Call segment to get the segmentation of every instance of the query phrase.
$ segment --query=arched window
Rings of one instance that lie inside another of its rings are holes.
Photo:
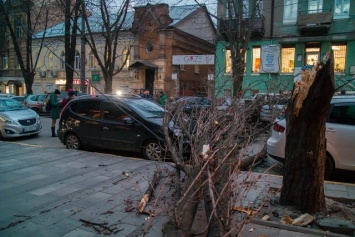
[[[80,69],[80,54],[77,50],[76,52],[75,57],[75,63],[74,61],[75,65],[74,66],[76,70]]]

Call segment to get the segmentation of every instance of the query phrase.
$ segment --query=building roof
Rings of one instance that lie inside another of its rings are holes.
[[[173,20],[169,26],[173,27],[197,10],[201,8],[201,5],[196,4],[194,5],[170,6],[169,9],[169,15]],[[45,37],[56,37],[63,36],[65,27],[64,22],[60,23],[43,31],[39,32],[34,35],[34,39],[42,38],[45,33]],[[101,32],[104,28],[102,25],[102,19],[97,15],[91,15],[88,19],[92,33],[96,33]],[[128,11],[126,17],[125,22],[120,30],[129,30],[132,28],[132,24],[134,19],[134,11]],[[80,29],[82,19],[80,17],[77,23]],[[86,28],[86,32],[88,32],[87,30]]]

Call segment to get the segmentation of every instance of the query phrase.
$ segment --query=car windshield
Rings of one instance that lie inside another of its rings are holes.
[[[21,110],[25,110],[28,108],[24,106],[24,105],[17,101],[12,99],[8,99],[4,100],[0,100],[0,110],[1,112],[8,111]]]
[[[160,118],[164,117],[164,113],[165,111],[162,107],[155,103],[151,101],[144,99],[132,99],[131,101],[130,99],[129,105],[133,110],[141,116],[145,118]]]

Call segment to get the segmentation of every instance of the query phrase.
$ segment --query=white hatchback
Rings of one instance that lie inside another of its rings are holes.
[[[355,171],[355,96],[334,96],[331,101],[330,109],[326,121],[326,138],[327,142],[326,147],[327,152],[326,169],[325,177],[329,178],[336,169],[348,170]],[[267,142],[267,154],[276,160],[283,162],[285,155],[286,133],[286,121],[282,115],[274,123],[271,136]]]

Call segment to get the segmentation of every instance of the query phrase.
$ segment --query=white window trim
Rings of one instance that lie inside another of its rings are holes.
[[[344,9],[344,7],[345,3],[343,3],[347,0],[339,0],[337,1],[341,1],[341,11],[343,12],[339,13],[336,13],[336,8],[337,0],[335,0],[334,3],[334,10],[333,19],[348,19],[349,17],[350,5],[350,1],[348,2],[349,6],[348,13],[343,13]]]
[[[284,5],[283,20],[283,24],[294,24],[297,22],[298,10],[298,0],[290,0],[291,3],[287,3],[288,0],[284,0]],[[291,15],[290,13],[286,13],[286,9],[289,7],[291,11]]]

